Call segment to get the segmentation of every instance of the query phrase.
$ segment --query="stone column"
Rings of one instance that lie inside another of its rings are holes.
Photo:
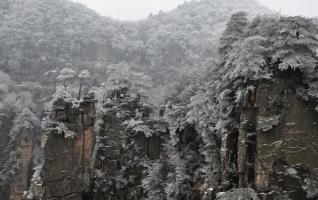
[[[238,142],[238,167],[239,183],[239,187],[253,187],[254,179],[254,165],[255,159],[256,135],[256,117],[258,109],[256,105],[256,89],[252,88],[254,89],[249,89],[246,95],[244,104],[241,112],[240,121],[239,133]]]
[[[95,135],[94,131],[95,115],[95,100],[92,98],[84,98],[84,100],[76,102],[68,102],[64,100],[60,100],[54,103],[53,110],[48,117],[49,121],[49,127],[44,132],[47,137],[44,148],[44,162],[41,174],[43,182],[43,199],[57,200],[77,200],[84,199],[84,197],[90,190],[90,179],[91,173],[90,166],[94,147]]]

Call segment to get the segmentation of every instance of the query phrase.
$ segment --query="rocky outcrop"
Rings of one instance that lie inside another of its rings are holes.
[[[54,103],[51,111],[47,119],[47,126],[44,132],[46,139],[44,146],[44,161],[41,173],[42,185],[43,190],[42,195],[43,200],[47,199],[54,200],[85,199],[89,194],[91,184],[91,170],[90,166],[95,142],[94,123],[95,125],[95,101],[93,96],[87,97],[80,101],[67,101],[60,99]]]
[[[318,114],[313,103],[304,100],[297,95],[296,88],[300,86],[300,74],[288,71],[280,74],[270,81],[263,81],[254,88],[250,88],[246,94],[246,99],[241,111],[239,133],[237,146],[238,182],[239,187],[247,187],[254,188],[259,194],[260,199],[268,200],[281,199],[304,200],[318,198],[317,194],[318,161],[317,156],[318,142],[318,138],[317,134],[318,128],[317,124]],[[236,146],[222,142],[230,148]]]

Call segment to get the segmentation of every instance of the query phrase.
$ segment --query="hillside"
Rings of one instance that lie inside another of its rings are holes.
[[[123,62],[130,66],[151,76],[156,83],[163,84],[174,82],[175,77],[179,77],[185,72],[201,69],[211,64],[216,51],[218,40],[226,22],[232,13],[239,11],[246,11],[254,15],[269,12],[252,0],[238,1],[234,0],[224,1],[197,1],[189,2],[168,13],[161,13],[139,22],[122,22],[99,16],[94,12],[78,4],[63,0],[52,1],[46,0],[14,0],[1,2],[2,14],[0,39],[1,59],[0,65],[2,69],[16,80],[31,81],[41,81],[39,74],[43,74],[50,69],[71,67],[77,70],[87,68],[91,70],[93,75],[104,74],[108,65]]]
[[[0,8],[0,199],[9,200],[106,200],[144,199],[155,200],[310,200],[318,198],[317,146],[318,75],[318,33],[317,20],[298,16],[262,15],[273,13],[253,0],[210,0],[190,1],[169,12],[161,12],[138,22],[120,21],[101,16],[82,5],[65,0],[1,0]]]

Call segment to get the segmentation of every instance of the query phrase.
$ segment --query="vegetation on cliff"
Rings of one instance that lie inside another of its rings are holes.
[[[35,141],[32,151],[34,157],[29,167],[29,178],[33,172],[31,168],[42,164],[39,137],[39,119],[47,112],[42,124],[44,138],[51,137],[45,153],[53,157],[59,153],[57,159],[63,160],[63,148],[67,145],[66,153],[74,147],[73,142],[89,132],[91,136],[95,119],[96,143],[94,152],[84,167],[91,176],[78,179],[90,184],[76,188],[76,195],[99,199],[110,197],[114,199],[154,199],[158,200],[175,199],[227,199],[245,197],[253,199],[274,194],[274,199],[302,198],[317,199],[317,181],[311,168],[317,164],[308,157],[302,163],[297,160],[305,152],[317,152],[317,143],[301,144],[310,141],[317,141],[313,134],[317,129],[316,116],[318,108],[318,54],[318,26],[314,20],[301,17],[255,15],[270,12],[252,0],[213,0],[189,1],[168,13],[160,13],[139,22],[124,22],[102,17],[80,5],[62,0],[2,0],[0,4],[0,145],[1,149],[0,158],[0,198],[6,199],[12,192],[12,182],[21,165],[21,142]],[[41,182],[41,167],[36,167],[28,198],[35,198],[32,190],[37,190]],[[81,147],[68,156],[85,157],[85,140],[80,140]],[[70,159],[67,166],[68,172],[61,170],[59,176],[79,168],[78,163]],[[302,123],[299,116],[288,117],[286,112],[307,114],[302,117],[308,121]],[[46,156],[45,173],[50,174],[52,169]],[[55,135],[64,146],[55,148],[54,139]],[[55,191],[59,191],[58,184],[47,181]],[[24,137],[30,132],[34,133],[28,139]],[[293,182],[285,188],[284,181]],[[289,152],[299,155],[290,158]],[[87,166],[91,158],[92,164],[91,169]],[[251,189],[235,189],[239,187],[248,187]],[[85,110],[88,102],[91,110]],[[66,168],[60,162],[59,169]],[[297,164],[289,164],[290,159]]]

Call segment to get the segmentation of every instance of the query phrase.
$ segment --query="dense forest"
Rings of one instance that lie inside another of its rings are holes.
[[[62,200],[71,199],[122,200],[126,199],[183,200],[211,199],[224,200],[236,199],[257,200],[313,200],[318,198],[318,139],[317,135],[318,113],[318,20],[297,16],[282,16],[267,9],[253,0],[210,0],[190,1],[169,12],[161,12],[138,22],[120,21],[101,16],[80,4],[65,0],[0,0],[0,200],[38,199]]]

